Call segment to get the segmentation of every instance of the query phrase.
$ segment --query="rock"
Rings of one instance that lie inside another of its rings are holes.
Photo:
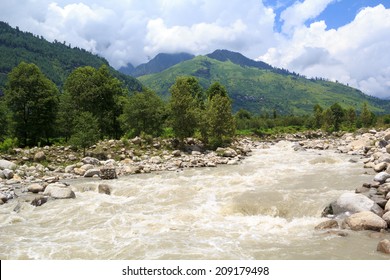
[[[355,193],[365,193],[369,192],[370,188],[363,186],[361,186],[355,189]]]
[[[141,138],[137,136],[138,137],[133,138],[131,141],[132,143],[136,145],[140,145],[142,143],[142,139]]]
[[[80,176],[84,176],[84,175],[86,171],[82,168],[74,168],[73,173]]]
[[[39,184],[33,184],[29,186],[28,186],[27,190],[30,192],[35,193],[43,192],[45,189],[45,187]]]
[[[322,222],[315,227],[316,230],[321,230],[337,228],[339,227],[338,222],[334,220],[328,220],[323,222]]]
[[[345,222],[347,226],[351,229],[356,231],[363,230],[370,230],[379,231],[387,228],[387,224],[382,218],[370,211],[365,211],[357,213],[356,213],[345,219]]]
[[[364,211],[371,211],[378,215],[382,215],[383,209],[380,207],[373,201],[364,195],[360,194],[350,193],[344,193],[334,202],[331,205],[334,215],[337,215],[347,213],[352,214]]]
[[[111,186],[107,184],[99,184],[98,187],[98,192],[104,194],[109,195],[111,194],[111,190],[112,190]]]
[[[386,152],[389,153],[390,153],[390,144],[386,146]]]
[[[152,164],[160,164],[162,163],[162,159],[158,156],[155,156],[151,158],[150,161]]]
[[[46,156],[44,152],[42,151],[38,151],[40,152],[35,153],[34,157],[34,161],[36,162],[40,162],[46,160]]]
[[[390,133],[389,133],[385,135],[384,140],[389,141],[390,141]]]
[[[9,180],[13,178],[14,176],[14,172],[12,170],[8,169],[5,169],[2,171],[5,178],[5,179]]]
[[[0,192],[0,201],[4,203],[7,202],[8,198],[6,195]]]
[[[86,171],[87,171],[94,168],[94,165],[90,164],[85,164],[82,166],[80,167],[85,170]]]
[[[105,166],[100,169],[100,178],[106,180],[113,179],[117,179],[117,175],[115,167],[111,166]]]
[[[96,175],[100,175],[100,170],[98,169],[90,169],[86,171],[84,175],[84,177],[89,178],[90,178]]]
[[[365,148],[363,147],[371,146],[372,144],[372,140],[366,137],[363,137],[359,139],[351,142],[348,146],[350,150],[359,150]]]
[[[76,167],[76,165],[68,165],[70,166],[66,166],[64,171],[66,172],[64,173],[72,173],[73,171]]]
[[[386,204],[384,210],[386,211],[384,212],[389,212],[390,210],[390,199]]]
[[[0,169],[2,170],[6,169],[15,170],[17,167],[18,166],[14,163],[7,160],[0,160]]]
[[[386,221],[389,229],[390,227],[390,211],[386,213],[382,216],[382,219]]]
[[[386,172],[381,172],[377,174],[376,174],[374,178],[374,181],[378,182],[383,183],[388,179],[390,178],[390,174]]]
[[[386,254],[390,254],[390,241],[387,239],[385,239],[383,240],[378,243],[377,250],[378,251]]]
[[[173,156],[176,157],[180,157],[181,155],[181,151],[179,150],[174,150],[172,153]]]
[[[52,198],[59,199],[67,199],[74,198],[76,197],[74,192],[67,186],[63,184],[59,183],[55,183],[47,186],[43,194],[43,195],[47,196],[51,196]]]
[[[384,209],[387,202],[387,201],[384,196],[385,195],[380,195],[374,194],[376,195],[369,195],[369,198],[372,200],[382,208]]]
[[[373,169],[377,172],[379,172],[383,171],[387,169],[388,163],[386,162],[382,162],[377,164],[376,164]]]
[[[90,157],[86,157],[82,159],[81,162],[85,164],[98,165],[100,164],[100,161],[96,158]]]
[[[46,203],[49,200],[46,197],[42,196],[38,197],[37,197],[32,200],[31,205],[32,205],[37,207],[42,205]]]

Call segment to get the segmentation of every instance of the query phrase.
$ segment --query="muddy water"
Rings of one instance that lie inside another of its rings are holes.
[[[74,200],[52,201],[40,207],[24,205],[19,213],[12,212],[15,205],[8,204],[0,208],[0,259],[277,259],[387,259],[389,257],[376,252],[377,238],[370,237],[368,232],[351,232],[345,237],[317,232],[313,228],[324,219],[319,217],[325,205],[343,192],[352,190],[364,182],[370,181],[372,176],[364,175],[361,163],[350,163],[351,156],[340,155],[330,151],[293,152],[291,143],[281,142],[268,149],[254,151],[253,155],[237,166],[220,166],[216,168],[193,169],[183,171],[125,177],[109,182],[113,187],[112,196],[97,194],[96,189],[101,180],[80,180],[71,182],[78,198]]]

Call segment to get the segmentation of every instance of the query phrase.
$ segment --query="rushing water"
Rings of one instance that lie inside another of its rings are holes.
[[[328,151],[293,152],[289,142],[281,142],[268,149],[255,150],[252,155],[239,165],[186,170],[179,172],[165,172],[125,177],[109,182],[114,188],[111,196],[100,194],[96,191],[99,180],[78,180],[72,183],[77,199],[51,201],[38,208],[25,204],[19,213],[13,211],[15,205],[9,203],[0,207],[0,259],[277,259],[389,259],[386,255],[376,252],[377,238],[370,237],[370,232],[349,232],[347,237],[315,231],[314,227],[323,220],[320,216],[324,206],[344,192],[353,190],[364,182],[370,181],[372,176],[364,175],[361,163],[350,163],[351,157]]]

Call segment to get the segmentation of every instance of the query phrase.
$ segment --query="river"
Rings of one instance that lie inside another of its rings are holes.
[[[210,168],[188,169],[184,171],[134,175],[107,182],[113,187],[112,196],[96,193],[97,185],[103,181],[95,179],[70,181],[76,193],[77,199],[50,201],[39,208],[25,204],[18,213],[13,211],[15,203],[8,203],[0,207],[0,259],[164,259],[272,259],[276,260],[293,259],[388,259],[388,256],[375,252],[379,238],[373,238],[368,231],[358,232],[347,231],[348,236],[343,237],[314,230],[315,226],[325,219],[321,218],[323,208],[342,193],[352,191],[358,186],[372,179],[372,175],[365,175],[359,157],[357,164],[349,161],[353,157],[329,151],[317,151],[295,152],[290,142],[280,142],[269,149],[257,149],[239,165]]]

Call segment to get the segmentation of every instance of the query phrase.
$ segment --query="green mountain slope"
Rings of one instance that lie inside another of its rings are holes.
[[[160,73],[139,77],[140,81],[146,86],[152,89],[167,99],[169,98],[169,89],[178,76],[189,75],[197,77],[204,88],[208,87],[214,82],[218,81],[226,87],[233,102],[233,108],[236,112],[241,107],[255,113],[271,112],[275,109],[281,114],[303,114],[312,113],[314,104],[319,104],[324,107],[328,107],[337,102],[345,108],[354,107],[359,111],[364,102],[368,102],[371,110],[376,113],[388,113],[390,102],[365,95],[360,91],[342,84],[321,80],[309,79],[278,69],[261,69],[257,67],[242,66],[234,63],[229,59],[218,60],[205,56],[199,56],[192,59],[178,64]]]
[[[57,84],[60,88],[68,76],[75,68],[82,66],[91,66],[97,68],[104,64],[109,64],[105,59],[79,48],[74,48],[64,43],[57,42],[51,43],[46,40],[42,37],[35,36],[30,33],[21,31],[17,28],[12,28],[6,23],[0,21],[0,88],[4,86],[6,81],[7,75],[10,71],[22,61],[36,64],[47,77]],[[121,73],[112,68],[110,68],[113,75],[120,80],[131,90],[140,90],[142,86],[136,79]]]

